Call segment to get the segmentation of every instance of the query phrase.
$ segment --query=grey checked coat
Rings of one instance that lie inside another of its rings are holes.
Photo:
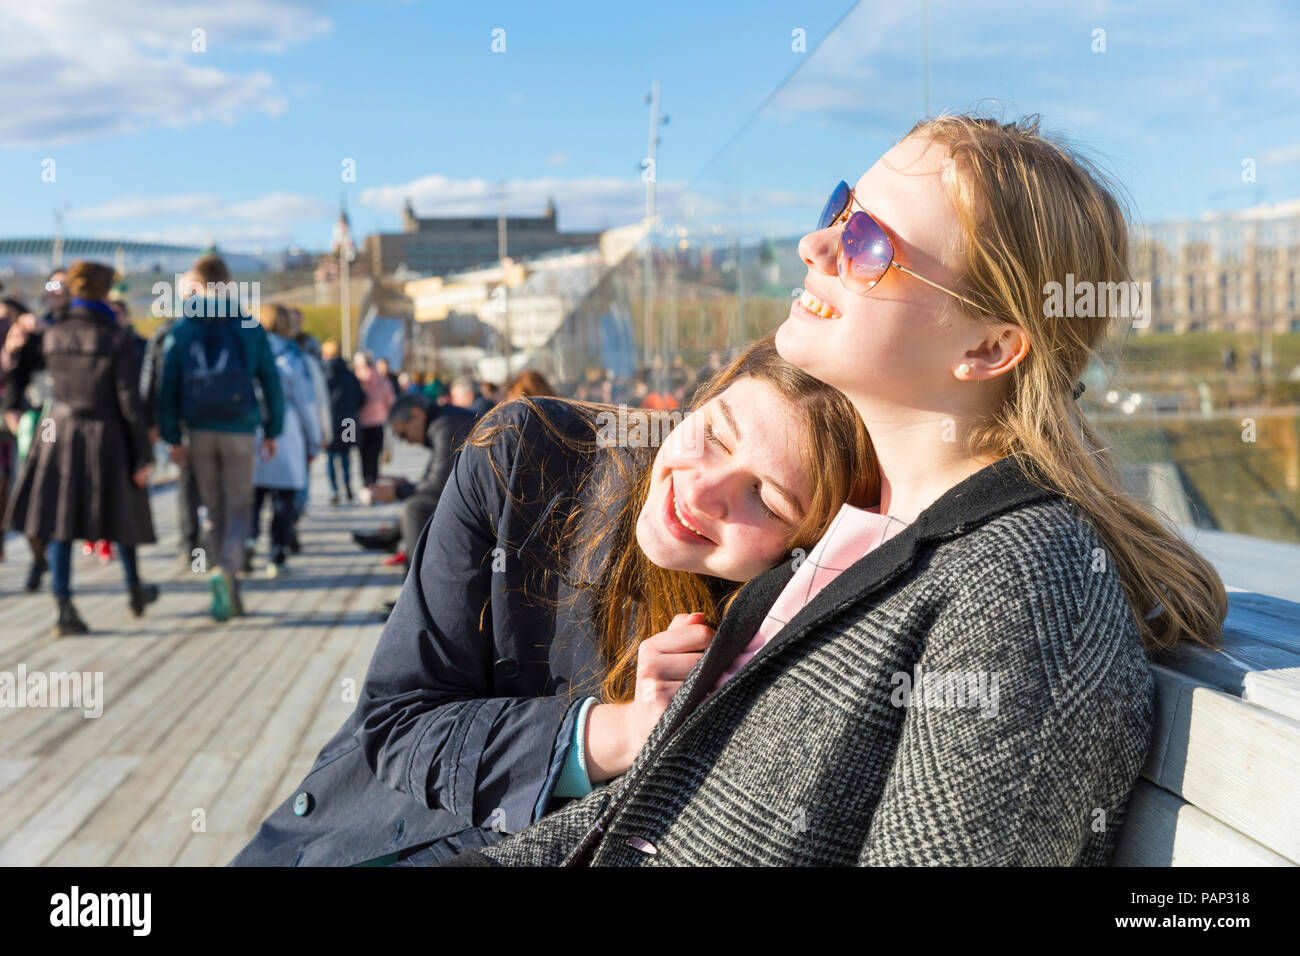
[[[1154,712],[1154,679],[1140,644],[1135,617],[1099,536],[1072,505],[1029,479],[1019,456],[986,467],[947,492],[906,529],[839,574],[720,690],[705,694],[750,637],[794,571],[789,561],[749,581],[627,774],[497,844],[436,865],[1102,865],[1110,858],[1150,740]],[[995,707],[933,696],[928,680],[964,680],[973,675],[999,687]],[[917,675],[927,692],[900,706],[903,675]]]

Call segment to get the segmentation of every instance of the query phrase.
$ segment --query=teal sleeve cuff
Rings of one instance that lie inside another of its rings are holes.
[[[575,722],[573,735],[564,764],[552,795],[554,797],[582,797],[589,793],[593,788],[588,776],[585,759],[585,728],[591,706],[598,702],[596,697],[589,697],[582,704]]]

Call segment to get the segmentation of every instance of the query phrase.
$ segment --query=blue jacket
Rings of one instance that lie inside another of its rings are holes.
[[[628,489],[614,482],[609,456],[648,455],[647,451],[603,447],[596,455],[572,450],[556,439],[524,402],[510,402],[486,417],[511,424],[489,447],[464,446],[457,454],[436,511],[416,542],[410,572],[375,650],[355,711],[322,750],[306,779],[265,822],[231,865],[354,865],[422,849],[422,858],[441,858],[494,842],[570,801],[551,798],[566,758],[578,711],[586,696],[597,696],[601,671],[595,640],[590,585],[598,580],[606,554],[585,565],[560,560],[568,551],[557,534],[574,508],[584,508],[584,540],[614,516]],[[579,409],[559,398],[536,399],[566,435],[592,434]],[[564,565],[548,582],[541,575]]]
[[[164,342],[164,359],[156,410],[157,421],[162,439],[173,446],[181,442],[181,404],[182,388],[181,359],[200,331],[202,323],[228,321],[237,323],[242,337],[248,369],[252,378],[261,385],[269,420],[266,435],[271,438],[279,437],[283,426],[284,402],[279,377],[265,331],[254,321],[244,316],[217,317],[216,300],[211,300],[212,305],[204,310],[204,316],[186,316],[176,323]],[[254,434],[262,424],[262,412],[255,404],[244,418],[233,421],[185,421],[189,428]]]
[[[267,337],[278,373],[284,402],[283,425],[275,455],[268,461],[258,455],[254,462],[254,484],[257,488],[302,489],[308,486],[308,455],[314,457],[321,444],[320,422],[313,388],[307,364],[311,359],[302,355],[292,341],[270,333]]]

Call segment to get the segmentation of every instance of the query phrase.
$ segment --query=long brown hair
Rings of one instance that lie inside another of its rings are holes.
[[[656,448],[614,449],[602,446],[597,424],[603,415],[618,415],[618,406],[567,399],[544,399],[563,402],[592,424],[592,433],[575,437],[556,425],[539,402],[522,396],[549,432],[565,445],[605,459],[617,477],[611,486],[627,491],[611,520],[599,522],[599,534],[581,534],[589,516],[582,508],[573,508],[559,533],[559,542],[575,551],[565,565],[597,566],[607,550],[593,596],[594,622],[603,674],[599,695],[609,703],[633,698],[638,647],[642,641],[666,629],[675,615],[700,610],[715,629],[743,585],[707,575],[661,568],[649,560],[636,542],[635,525],[648,496]],[[805,472],[816,477],[805,517],[789,536],[788,549],[810,549],[824,533],[844,502],[863,508],[879,504],[879,470],[866,428],[846,396],[783,360],[775,350],[775,332],[750,344],[697,391],[688,410],[699,409],[741,377],[753,377],[772,387],[782,398],[781,412],[802,425],[806,439],[799,451]],[[481,419],[466,443],[488,446],[506,425],[498,412],[508,403],[502,402]],[[663,436],[683,413],[629,408],[626,416],[644,415],[648,433]],[[598,469],[591,468],[583,480],[592,480]]]
[[[1022,453],[1039,466],[1046,481],[1078,507],[1098,532],[1115,564],[1149,655],[1187,642],[1214,647],[1228,609],[1225,588],[1215,569],[1162,518],[1154,515],[1124,490],[1112,454],[1071,395],[1073,386],[1102,345],[1113,317],[1086,317],[1049,315],[1044,299],[1052,282],[1064,287],[1069,274],[1109,291],[1116,282],[1130,290],[1127,217],[1115,195],[1119,190],[1091,160],[1039,133],[1039,117],[1035,114],[1010,124],[975,115],[943,115],[917,123],[907,135],[944,145],[951,153],[956,174],[951,191],[964,236],[967,260],[960,291],[980,306],[990,322],[1012,322],[1024,328],[1032,345],[1026,357],[1011,370],[1009,387],[984,421],[971,431],[968,450],[979,459]]]

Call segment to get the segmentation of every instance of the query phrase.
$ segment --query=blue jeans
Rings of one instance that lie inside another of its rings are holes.
[[[272,505],[272,519],[270,531],[272,562],[278,564],[285,564],[286,551],[291,535],[295,512],[295,489],[286,489],[257,487],[255,491],[255,503],[252,517],[250,538],[256,540],[260,531],[260,515],[265,497],[270,496]]]
[[[49,541],[46,547],[48,564],[50,568],[53,593],[59,599],[71,598],[71,563],[72,541]],[[121,558],[128,590],[139,585],[136,546],[117,544],[118,553]]]
[[[351,478],[351,448],[340,451],[331,450],[327,451],[327,470],[331,491],[336,497],[340,492],[336,476],[335,465],[336,460],[341,463],[342,475],[342,485],[347,498],[352,499]]]

